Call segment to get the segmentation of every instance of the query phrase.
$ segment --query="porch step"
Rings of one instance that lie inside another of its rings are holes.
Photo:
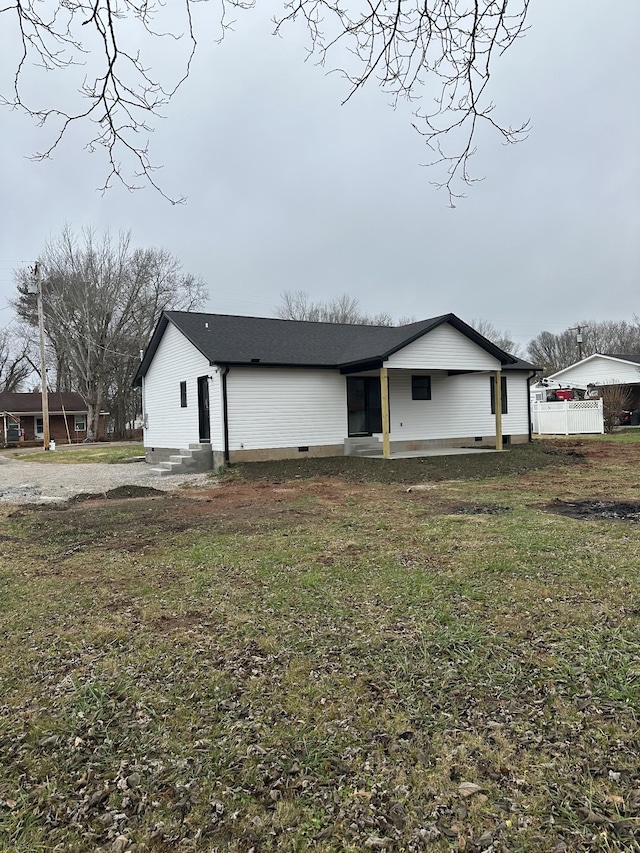
[[[206,472],[213,468],[213,458],[212,447],[210,443],[189,444],[188,449],[181,449],[179,453],[171,455],[168,461],[161,462],[149,471],[153,476],[164,476],[176,474],[185,474]]]
[[[373,437],[366,436],[362,437],[356,437],[345,439],[345,455],[358,456],[374,456],[382,454],[382,444],[379,439]]]

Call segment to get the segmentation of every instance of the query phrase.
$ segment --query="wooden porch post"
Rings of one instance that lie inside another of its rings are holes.
[[[388,371],[385,366],[380,369],[381,397],[382,419],[383,445],[383,455],[385,459],[391,459],[390,440],[389,398],[388,383]]]
[[[503,450],[502,432],[502,396],[501,391],[502,387],[501,378],[501,371],[499,370],[493,374],[494,384],[495,423],[496,435],[496,450],[501,451]]]

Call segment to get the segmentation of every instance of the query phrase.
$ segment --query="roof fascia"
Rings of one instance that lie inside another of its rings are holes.
[[[163,312],[160,317],[144,353],[142,359],[132,382],[132,387],[140,387],[142,383],[142,379],[146,374],[157,348],[169,322],[165,312]]]

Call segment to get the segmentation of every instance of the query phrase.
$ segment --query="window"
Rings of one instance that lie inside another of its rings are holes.
[[[86,431],[86,420],[84,415],[75,415],[74,420],[74,428],[76,432],[82,432]]]
[[[431,377],[428,375],[412,375],[411,379],[412,389],[412,400],[431,400]]]
[[[502,414],[506,414],[508,412],[507,389],[507,376],[501,376],[501,408]],[[491,406],[491,413],[495,415],[495,376],[491,375],[490,380]]]
[[[38,436],[44,435],[43,417],[36,417],[35,434]]]
[[[180,381],[180,406],[183,408],[187,407],[187,385],[186,381]]]

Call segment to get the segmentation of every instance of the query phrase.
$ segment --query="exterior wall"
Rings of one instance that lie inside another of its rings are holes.
[[[458,370],[499,370],[501,365],[499,361],[447,323],[443,324],[392,355],[385,363],[388,368]]]
[[[556,373],[551,378],[567,387],[573,385],[584,388],[589,384],[603,385],[622,383],[640,383],[640,365],[628,363],[604,357],[599,356],[584,361]]]
[[[344,455],[344,443],[321,446],[309,446],[308,451],[300,451],[298,446],[279,448],[268,448],[257,450],[248,450],[230,451],[230,463],[269,461],[275,460],[310,457],[331,457]]]
[[[392,442],[414,442],[420,440],[455,439],[482,437],[494,439],[495,435],[495,415],[491,413],[490,373],[466,374],[455,376],[433,375],[431,381],[431,400],[411,400],[411,371],[389,372],[390,424]],[[529,431],[527,376],[525,372],[504,372],[507,382],[507,394],[508,412],[502,416],[503,435],[528,435]]]
[[[207,359],[169,322],[144,380],[143,391],[143,408],[145,420],[144,439],[145,449],[158,448],[173,449],[186,449],[190,443],[197,443],[199,439],[197,377],[207,375],[215,377],[210,382],[210,404],[212,436],[221,434],[219,409],[211,405],[216,392],[212,388],[219,384],[219,378]],[[180,404],[180,381],[187,381],[187,406],[183,409]]]
[[[347,433],[346,378],[336,370],[231,367],[227,379],[229,426],[229,452],[258,450],[276,448],[293,450],[290,455],[298,455],[300,446],[313,447],[342,446]]]

